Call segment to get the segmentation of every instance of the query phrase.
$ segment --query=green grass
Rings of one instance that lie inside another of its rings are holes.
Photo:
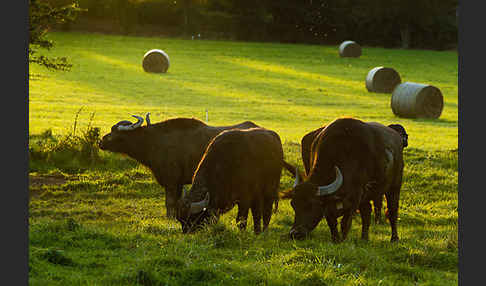
[[[30,186],[29,219],[29,284],[35,285],[212,285],[458,285],[457,194],[458,103],[457,84],[457,53],[414,50],[397,50],[363,47],[363,54],[359,59],[339,58],[336,46],[324,46],[150,38],[55,32],[47,35],[57,44],[47,55],[68,56],[73,64],[72,72],[51,72],[32,64],[28,71],[35,76],[29,81],[29,131],[31,147],[37,148],[49,129],[57,139],[71,134],[76,120],[78,135],[89,126],[99,127],[102,136],[119,120],[130,120],[130,115],[151,112],[152,123],[179,116],[205,119],[205,109],[209,109],[209,125],[224,125],[249,120],[275,131],[281,136],[287,160],[302,167],[299,143],[304,134],[340,116],[352,116],[367,121],[403,124],[409,134],[409,147],[405,149],[405,170],[401,196],[398,229],[401,240],[395,244],[390,243],[389,225],[371,225],[369,242],[360,241],[361,221],[356,216],[348,240],[340,244],[332,244],[328,228],[324,220],[313,232],[309,240],[293,241],[287,237],[294,215],[288,201],[280,201],[278,213],[273,216],[268,232],[258,236],[253,235],[251,219],[246,232],[239,232],[235,224],[236,208],[224,215],[218,224],[192,235],[183,235],[177,222],[165,218],[164,191],[153,179],[149,171],[129,158],[100,151],[100,159],[94,163],[84,163],[80,160],[60,160],[72,155],[52,155],[56,160],[30,158],[31,175],[57,174],[68,179],[63,185]],[[405,119],[394,116],[390,107],[390,94],[367,93],[364,81],[368,71],[376,66],[391,66],[400,73],[402,80],[435,85],[443,92],[445,106],[439,119]],[[169,54],[171,65],[167,74],[147,74],[141,67],[142,55],[151,48],[161,48]],[[293,179],[284,171],[281,183],[281,189],[290,187]]]

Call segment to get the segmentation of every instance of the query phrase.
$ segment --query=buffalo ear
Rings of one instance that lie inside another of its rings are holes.
[[[293,188],[291,189],[285,190],[279,193],[280,200],[281,199],[292,199],[294,194],[294,190]]]

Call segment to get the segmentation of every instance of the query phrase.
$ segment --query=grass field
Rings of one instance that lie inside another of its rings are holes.
[[[388,225],[371,225],[369,242],[360,241],[361,220],[355,217],[348,241],[333,245],[326,222],[321,223],[306,241],[293,241],[287,237],[294,215],[288,201],[280,201],[278,213],[273,216],[268,232],[258,236],[253,235],[251,219],[246,232],[239,232],[235,224],[236,208],[224,215],[219,223],[193,235],[183,235],[177,222],[165,218],[164,191],[153,179],[149,171],[129,158],[101,151],[99,163],[86,165],[73,160],[57,165],[44,160],[30,160],[31,182],[43,182],[30,185],[29,220],[29,279],[31,285],[361,285],[458,285],[457,198],[458,99],[457,82],[458,76],[457,51],[395,50],[365,47],[360,58],[339,58],[337,46],[300,45],[133,37],[58,32],[47,35],[57,44],[47,55],[67,56],[74,65],[71,72],[51,72],[34,65],[29,66],[29,131],[31,146],[49,129],[58,139],[71,133],[75,121],[78,134],[90,126],[99,127],[103,136],[118,120],[132,120],[131,114],[143,115],[150,111],[152,122],[178,117],[194,117],[204,120],[207,108],[211,125],[226,125],[248,120],[277,132],[282,138],[286,160],[302,167],[300,156],[300,140],[304,134],[340,116],[351,116],[367,121],[402,124],[409,134],[409,146],[404,152],[405,166],[400,205],[398,230],[401,241],[390,244],[390,229]],[[440,89],[444,97],[444,109],[439,119],[405,119],[394,116],[390,107],[390,94],[369,93],[365,87],[365,76],[375,66],[391,66],[400,73],[402,81],[432,84]],[[171,64],[167,74],[146,74],[141,66],[143,54],[152,47],[168,52]],[[293,179],[284,171],[281,182],[281,189],[290,187]]]

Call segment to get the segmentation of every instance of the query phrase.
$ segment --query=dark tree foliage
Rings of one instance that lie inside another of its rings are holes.
[[[397,41],[402,48],[416,47],[417,48],[427,48],[444,49],[449,44],[457,42],[457,26],[455,10],[458,4],[458,0],[375,0],[372,12],[367,15],[372,15],[378,25],[382,27],[382,35],[380,37],[384,39],[383,46],[397,46]]]
[[[49,1],[35,0],[29,0],[29,46],[28,50],[29,58],[29,63],[36,63],[49,69],[58,70],[69,70],[72,66],[65,57],[48,57],[44,55],[40,55],[38,52],[39,49],[45,49],[49,50],[53,46],[53,42],[45,37],[47,32],[56,25],[62,24],[74,20],[77,14],[80,10],[76,0],[69,1],[70,3],[60,6],[53,6]]]
[[[268,9],[272,15],[272,21],[269,34],[272,40],[279,40],[283,42],[288,42],[292,43],[301,42],[306,36],[306,30],[302,22],[306,11],[307,2],[302,3],[302,1],[296,0],[285,0],[281,1],[270,1]]]
[[[454,48],[457,43],[457,25],[456,10],[459,0],[281,0],[277,1],[263,0],[88,0],[79,0],[80,8],[89,8],[88,12],[79,16],[85,24],[102,22],[102,24],[93,24],[92,32],[112,26],[112,31],[107,32],[137,34],[150,33],[171,36],[177,36],[209,38],[320,44],[338,44],[345,40],[355,40],[361,45],[410,48],[446,49]],[[48,0],[52,1],[72,1],[70,0]]]

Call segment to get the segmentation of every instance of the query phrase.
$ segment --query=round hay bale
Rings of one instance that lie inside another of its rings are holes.
[[[379,66],[381,67],[376,67],[370,70],[366,78],[366,87],[369,92],[384,93],[391,93],[397,85],[401,83],[401,79],[399,73],[392,68],[385,67]]]
[[[170,63],[168,55],[163,51],[159,49],[153,49],[146,52],[143,58],[143,62],[142,64],[144,71],[148,72],[157,73],[164,73],[168,70]]]
[[[400,117],[413,118],[438,118],[441,114],[443,107],[443,97],[441,91],[435,86],[409,82],[405,82],[398,85],[393,91],[391,99],[391,107],[394,114]]]
[[[362,52],[361,53],[361,49],[360,45],[353,41],[343,41],[339,47],[339,55],[342,57],[360,57]]]

